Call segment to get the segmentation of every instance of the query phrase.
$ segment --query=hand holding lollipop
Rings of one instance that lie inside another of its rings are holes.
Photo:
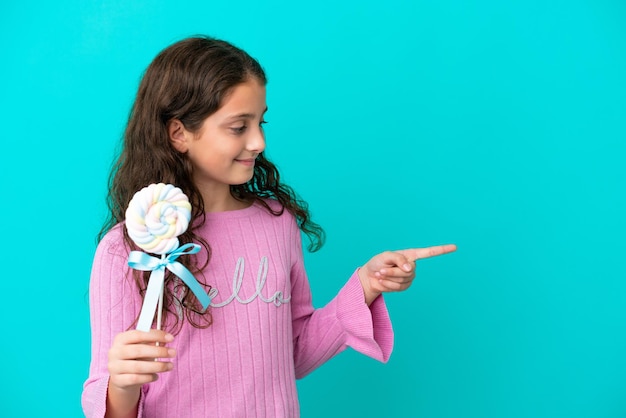
[[[200,246],[192,243],[179,246],[178,236],[186,231],[191,218],[191,206],[186,195],[178,188],[172,185],[160,183],[150,185],[137,192],[130,202],[126,214],[126,226],[129,235],[136,245],[147,252],[161,255],[160,259],[139,251],[133,251],[129,254],[128,265],[134,269],[151,272],[136,330],[146,331],[150,330],[158,304],[157,329],[161,329],[161,316],[165,268],[169,270],[181,279],[197,297],[205,310],[210,303],[210,299],[202,287],[188,270],[175,259],[184,254],[194,254],[200,251]]]

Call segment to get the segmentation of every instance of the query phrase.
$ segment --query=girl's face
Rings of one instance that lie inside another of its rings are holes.
[[[256,157],[265,149],[265,138],[262,126],[264,113],[267,109],[266,102],[266,88],[253,78],[234,87],[217,111],[205,119],[199,131],[194,134],[182,128],[182,140],[171,134],[173,145],[181,152],[186,152],[193,166],[193,175],[196,186],[201,190],[216,192],[220,189],[229,189],[230,185],[244,184],[252,178]]]

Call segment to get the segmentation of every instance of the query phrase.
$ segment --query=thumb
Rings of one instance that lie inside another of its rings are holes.
[[[401,251],[397,251],[393,252],[389,251],[381,254],[379,260],[381,264],[378,269],[397,266],[403,270],[409,272],[412,268],[409,257]]]

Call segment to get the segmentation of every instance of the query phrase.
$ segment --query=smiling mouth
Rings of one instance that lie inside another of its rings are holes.
[[[235,159],[235,161],[246,166],[254,166],[256,158],[250,158],[248,159]]]

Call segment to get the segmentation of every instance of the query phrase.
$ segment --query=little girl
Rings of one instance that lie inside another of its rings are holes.
[[[110,216],[103,229],[94,260],[90,285],[92,362],[81,400],[86,417],[299,417],[299,407],[295,379],[303,377],[348,346],[385,363],[393,346],[392,328],[381,292],[407,290],[415,275],[415,260],[455,251],[454,245],[380,253],[354,272],[335,298],[323,308],[314,309],[303,261],[301,231],[309,238],[311,251],[321,248],[324,231],[311,220],[307,206],[280,180],[277,168],[264,156],[265,143],[266,77],[259,63],[243,51],[226,42],[205,37],[194,37],[179,42],[163,50],[150,65],[143,76],[125,131],[123,149],[111,175],[109,198]],[[181,243],[198,242],[205,249],[197,255],[178,258],[214,298],[209,308],[203,311],[191,291],[171,274],[166,275],[164,330],[134,331],[150,274],[129,269],[127,261],[130,250],[137,249],[123,227],[125,211],[133,194],[149,184],[163,182],[180,187],[193,205],[190,227],[179,239]]]

